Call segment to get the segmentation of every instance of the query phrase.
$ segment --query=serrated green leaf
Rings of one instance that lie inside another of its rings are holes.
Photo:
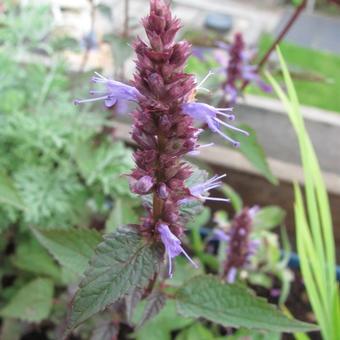
[[[1,172],[0,173],[0,202],[2,203],[11,205],[19,209],[24,209],[24,206],[22,201],[10,177],[8,177],[5,173]]]
[[[273,175],[268,163],[266,157],[263,147],[259,143],[257,139],[256,131],[249,126],[245,124],[241,124],[237,127],[249,132],[249,136],[245,136],[245,135],[233,133],[228,130],[228,135],[232,134],[234,139],[240,142],[240,146],[238,150],[242,153],[261,174],[272,184],[277,185],[279,180]]]
[[[18,292],[4,308],[0,310],[0,315],[4,317],[18,318],[25,321],[34,322],[38,322],[48,317],[52,306],[53,292],[53,285],[52,281],[48,279],[38,278],[21,288]]]
[[[256,214],[253,221],[253,227],[258,230],[263,229],[270,229],[278,226],[283,223],[286,214],[284,210],[281,208],[277,206],[268,206],[259,210]]]
[[[309,331],[317,329],[315,326],[288,318],[272,305],[268,304],[264,299],[254,296],[245,287],[234,284],[227,284],[223,283],[213,276],[203,275],[194,278],[187,282],[183,287],[179,289],[176,295],[177,306],[179,313],[184,316],[197,318],[202,317],[228,327],[243,327],[247,328],[283,332]]]
[[[79,275],[83,273],[87,266],[90,259],[94,253],[95,248],[101,240],[101,236],[97,231],[88,229],[77,229],[67,229],[43,230],[33,229],[33,231],[38,240],[55,258],[61,265],[71,270]]]
[[[26,242],[22,242],[17,246],[16,252],[12,260],[13,264],[19,269],[37,274],[46,275],[52,278],[56,281],[60,281],[61,277],[61,273],[60,269],[54,261],[49,254],[38,242],[33,239],[31,239]]]
[[[69,324],[69,328],[72,329],[93,315],[102,310],[136,288],[144,288],[157,271],[163,256],[163,251],[158,244],[149,243],[136,231],[136,226],[129,225],[103,237],[104,241],[98,245],[89,266],[84,275],[85,276],[75,297]]]

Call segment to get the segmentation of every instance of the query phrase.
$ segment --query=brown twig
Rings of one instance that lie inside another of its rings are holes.
[[[296,9],[290,19],[282,30],[278,36],[269,48],[263,57],[262,57],[257,66],[257,71],[260,71],[263,66],[265,65],[269,58],[271,54],[275,49],[276,47],[283,39],[289,31],[294,23],[295,23],[306,6],[307,2],[307,0],[303,0],[299,6]],[[245,81],[244,81],[240,89],[240,92],[243,92],[248,85],[249,84],[249,80]]]

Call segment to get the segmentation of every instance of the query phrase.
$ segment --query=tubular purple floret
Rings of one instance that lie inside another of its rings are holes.
[[[216,175],[211,178],[205,182],[196,185],[191,188],[189,188],[190,194],[194,197],[195,197],[204,201],[207,200],[215,201],[228,202],[231,200],[223,198],[215,197],[210,197],[203,194],[207,192],[210,190],[217,188],[222,185],[222,181],[219,181],[227,175],[225,174],[222,175],[218,176]]]
[[[75,99],[74,104],[78,105],[78,104],[97,101],[104,100],[106,107],[112,107],[119,100],[123,100],[127,101],[138,102],[138,100],[141,95],[138,90],[134,87],[120,82],[109,79],[96,72],[95,73],[96,75],[92,77],[92,82],[100,84],[105,85],[105,90],[91,90],[90,93],[92,95],[99,95],[99,97],[92,98],[86,99]]]
[[[232,114],[228,114],[224,112],[233,110],[229,108],[216,108],[207,104],[203,103],[194,102],[190,102],[182,105],[182,109],[183,113],[188,115],[197,121],[208,124],[211,131],[216,133],[236,147],[238,147],[239,143],[227,135],[222,132],[219,128],[221,124],[231,130],[241,133],[247,136],[250,134],[248,132],[229,124],[217,117],[219,115],[227,118],[228,120],[233,121],[236,117]]]
[[[180,239],[175,236],[171,231],[168,225],[164,223],[159,223],[158,225],[158,229],[160,236],[162,242],[165,248],[168,257],[169,273],[169,277],[172,277],[173,274],[172,269],[172,259],[182,253],[195,268],[198,268],[198,266],[190,257],[186,252],[181,245],[181,243]]]

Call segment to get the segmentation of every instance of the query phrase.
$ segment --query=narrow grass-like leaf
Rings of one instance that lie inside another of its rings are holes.
[[[324,340],[335,340],[340,339],[340,305],[335,273],[335,246],[332,221],[328,197],[321,171],[312,143],[308,135],[300,110],[300,106],[295,88],[282,55],[278,49],[279,58],[288,94],[284,93],[276,81],[268,74],[268,78],[277,94],[285,106],[292,124],[297,134],[304,172],[307,215],[305,209],[302,194],[299,187],[295,184],[295,217],[297,232],[297,247],[301,262],[301,268],[309,298],[319,324]]]
[[[224,183],[220,188],[219,190],[222,191],[227,198],[230,199],[231,204],[237,213],[241,212],[241,211],[243,207],[243,203],[241,198],[237,192],[230,186]]]

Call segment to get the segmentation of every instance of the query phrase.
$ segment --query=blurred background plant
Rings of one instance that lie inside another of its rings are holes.
[[[0,255],[0,314],[3,318],[2,339],[20,339],[20,328],[27,332],[33,325],[25,322],[39,322],[53,315],[47,325],[55,320],[55,325],[60,324],[60,315],[66,316],[66,290],[60,288],[71,282],[74,274],[66,275],[48,252],[37,242],[30,228],[37,227],[44,229],[67,229],[75,227],[110,231],[124,220],[122,205],[129,207],[129,222],[138,220],[134,210],[140,203],[131,196],[126,178],[122,174],[127,173],[132,166],[131,150],[115,138],[110,113],[79,112],[72,104],[73,99],[72,90],[80,87],[62,56],[64,43],[68,38],[54,35],[54,22],[51,10],[48,6],[26,6],[9,1],[5,3],[5,12],[0,15],[0,90],[1,94],[0,109],[0,203]],[[99,235],[94,231],[88,234],[99,240]]]
[[[115,79],[126,81],[132,52],[130,44],[135,33],[136,24],[130,12],[129,1],[124,1],[121,30],[113,29],[99,38],[94,30],[99,14],[113,20],[113,9],[100,2],[89,0],[90,20],[80,40],[56,30],[59,12],[53,7],[29,5],[25,2],[7,1],[0,3],[0,232],[0,338],[4,340],[29,339],[61,339],[65,329],[70,300],[93,252],[94,247],[102,240],[102,234],[114,231],[120,224],[137,223],[142,203],[130,193],[125,175],[133,165],[131,149],[117,138],[114,120],[119,112],[127,113],[129,107],[124,107],[107,110],[98,106],[86,107],[80,112],[71,104],[74,98],[87,91],[84,81],[92,70],[91,51],[99,49],[103,42],[109,46],[111,53],[112,72]],[[155,294],[138,306],[136,316],[129,309],[139,298],[126,304],[119,302],[126,315],[126,320],[121,320],[109,309],[76,330],[69,339],[123,339],[132,337],[140,340],[197,339],[280,339],[280,333],[267,333],[222,327],[209,321],[181,317],[177,315],[175,303]],[[285,227],[285,211],[278,206],[260,206],[249,223],[246,243],[253,246],[235,273],[235,284],[249,287],[272,302],[290,308],[295,297],[289,298],[294,277],[299,281],[300,275],[288,268],[290,247]],[[232,255],[230,238],[237,219],[247,207],[234,189],[225,184],[220,194],[231,199],[231,205],[197,211],[194,206],[184,206],[183,210],[194,215],[195,219],[188,224],[185,246],[203,265],[196,271],[183,258],[177,258],[172,286],[180,286],[189,279],[203,273],[210,273],[226,280],[225,268]],[[299,48],[283,42],[283,51],[287,52],[287,60],[302,67],[290,66],[294,78],[303,80],[299,89],[305,103],[316,103],[321,107],[336,109],[337,99],[325,100],[326,96],[311,96],[305,79],[317,81],[326,92],[333,78],[338,81],[336,68],[338,57]],[[203,90],[198,95],[215,106],[227,94],[221,90],[227,79],[227,66],[215,52],[229,52],[224,44],[217,46],[215,40],[213,46],[206,46],[188,61],[187,72],[194,72],[199,82],[211,71],[216,71],[203,85],[209,92]],[[239,126],[251,132],[250,138],[240,138],[241,146],[239,150],[271,184],[278,184],[254,130],[245,124]],[[273,44],[273,36],[263,36],[247,63],[251,70],[256,70],[257,81],[262,81],[262,75],[254,66]],[[313,63],[322,56],[333,64],[323,75],[303,69],[306,52],[313,56]],[[268,63],[277,80],[282,81],[284,75],[273,57]],[[66,58],[72,51],[80,55],[76,67]],[[258,87],[250,85],[246,92],[259,93]],[[236,88],[249,79],[240,77]],[[301,314],[310,322],[315,316]],[[184,35],[195,43],[195,39],[188,32]],[[216,237],[221,231],[226,239]],[[223,66],[224,73],[216,72]],[[236,100],[242,99],[242,90]],[[123,121],[130,118],[119,116]]]

